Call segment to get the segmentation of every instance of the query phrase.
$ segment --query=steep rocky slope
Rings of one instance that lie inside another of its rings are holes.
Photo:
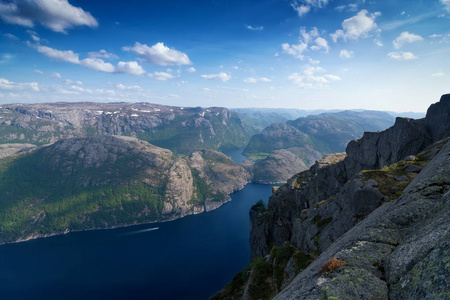
[[[81,103],[17,104],[12,104],[0,106],[0,143],[29,143],[39,145],[53,142],[62,138],[95,136],[102,135],[114,135],[133,136],[179,153],[191,153],[196,150],[207,149],[225,149],[242,147],[247,143],[252,133],[251,129],[244,125],[238,115],[224,108],[192,108],[176,107],[145,103]]]
[[[429,108],[426,118],[421,120],[397,118],[395,125],[385,131],[377,133],[365,133],[362,139],[349,142],[345,153],[331,154],[318,161],[308,170],[294,176],[284,185],[274,190],[267,208],[261,202],[250,211],[251,233],[250,242],[253,261],[247,272],[238,274],[233,280],[216,298],[251,299],[319,299],[448,299],[448,266],[450,249],[449,238],[449,194],[450,146],[448,129],[450,118],[450,95],[443,95],[440,101]]]
[[[303,117],[284,123],[273,124],[267,127],[259,134],[253,136],[244,151],[245,155],[258,159],[265,159],[276,150],[286,150],[294,154],[303,161],[297,165],[295,171],[290,173],[288,177],[277,177],[275,175],[269,180],[263,180],[260,182],[283,182],[289,177],[299,172],[308,169],[304,166],[311,166],[313,162],[325,155],[331,153],[344,151],[347,144],[350,140],[360,137],[366,131],[376,131],[385,129],[393,124],[394,118],[390,115],[386,113],[374,111],[364,111],[360,112],[352,111],[345,111],[334,113],[324,113],[319,115]],[[266,169],[260,171],[269,174],[271,169]],[[270,160],[274,160],[273,156]]]
[[[170,220],[216,208],[230,199],[229,194],[244,187],[250,177],[246,170],[221,153],[211,150],[199,151],[185,157],[177,157],[169,150],[158,147],[132,137],[108,136],[65,139],[53,144],[8,157],[0,160],[0,243],[11,242],[77,230],[104,228],[149,222]]]

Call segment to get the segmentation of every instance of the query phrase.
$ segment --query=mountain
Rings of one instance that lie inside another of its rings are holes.
[[[76,103],[18,104],[3,105],[0,109],[0,143],[28,143],[38,145],[48,144],[63,138],[96,136],[103,135],[113,135],[132,136],[178,153],[189,154],[195,151],[204,149],[223,150],[238,148],[246,145],[253,133],[242,121],[236,113],[223,108],[200,108],[176,107],[145,103],[93,103],[80,102]]]
[[[264,129],[261,133],[253,136],[244,151],[244,155],[258,159],[266,159],[273,151],[284,149],[294,154],[303,161],[297,165],[295,173],[291,173],[284,177],[271,177],[261,182],[280,182],[280,180],[285,180],[297,172],[307,169],[304,165],[309,166],[316,160],[326,154],[336,152],[341,152],[345,150],[345,146],[350,140],[358,138],[366,131],[375,131],[382,130],[392,125],[394,121],[393,117],[387,113],[375,111],[344,111],[335,113],[323,113],[319,115],[303,117],[283,123],[272,124]],[[261,170],[261,174],[271,172],[268,170]]]
[[[310,115],[315,115],[326,112],[330,112],[332,111],[320,110],[307,110],[293,109],[271,108],[235,108],[231,111],[237,112],[244,121],[255,129],[257,132],[261,132],[264,128],[274,123],[280,123],[296,119],[300,117],[304,117]]]
[[[237,274],[230,283],[211,299],[447,299],[450,256],[450,178],[450,94],[441,97],[441,101],[429,107],[425,119],[417,120],[398,117],[393,127],[381,132],[368,132],[360,139],[349,142],[345,153],[331,154],[318,161],[308,170],[295,175],[279,188],[275,188],[267,208],[261,200],[250,211],[250,240],[252,261],[248,268]]]
[[[114,136],[93,137],[64,139],[51,144],[0,159],[0,243],[20,241],[73,231],[113,227],[176,219],[184,216],[214,209],[230,200],[229,194],[244,187],[251,177],[247,171],[222,153],[211,150],[197,151],[188,156],[176,156],[169,150],[158,147],[132,137]]]

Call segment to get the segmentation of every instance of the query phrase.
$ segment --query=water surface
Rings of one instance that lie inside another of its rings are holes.
[[[267,200],[271,193],[271,185],[248,184],[244,189],[231,195],[232,201],[213,211],[180,219],[174,221],[107,230],[80,232],[14,244],[0,246],[0,299],[191,299],[207,299],[232,279],[233,275],[249,264],[249,227],[248,210],[260,199]]]

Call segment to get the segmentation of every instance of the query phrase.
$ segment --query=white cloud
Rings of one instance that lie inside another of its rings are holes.
[[[335,43],[341,38],[345,41],[348,39],[352,40],[356,40],[362,37],[368,37],[368,33],[378,28],[376,22],[375,24],[375,19],[379,14],[376,13],[368,15],[368,10],[362,10],[356,15],[343,21],[341,25],[342,25],[342,29],[337,30],[336,32],[330,35]]]
[[[303,69],[302,73],[294,73],[288,76],[288,81],[289,80],[296,85],[301,88],[321,88],[326,87],[332,82],[341,80],[341,77],[331,74],[319,75],[316,73],[323,73],[325,72],[324,68],[311,66],[306,65]]]
[[[440,34],[433,34],[428,36],[431,38],[436,38],[441,37],[444,35]]]
[[[145,73],[144,69],[135,61],[131,61],[127,62],[119,62],[115,68],[115,73],[121,73],[133,75],[141,75]]]
[[[357,11],[358,7],[358,4],[354,3],[346,5],[342,5],[335,7],[335,11],[336,10],[340,12],[344,11],[345,10],[355,12],[353,11]]]
[[[445,73],[441,71],[439,72],[438,72],[431,74],[431,76],[436,77],[441,77],[445,76]]]
[[[9,3],[0,2],[0,19],[7,23],[20,25],[31,28],[34,27],[35,23],[39,23],[45,27],[57,32],[66,33],[68,32],[65,30],[78,26],[88,26],[92,28],[98,26],[98,23],[91,14],[78,7],[73,6],[66,0],[29,0],[25,1],[21,0],[13,0]]]
[[[265,28],[262,26],[256,26],[256,27],[249,25],[245,25],[247,29],[254,31],[261,31]]]
[[[300,17],[304,16],[306,14],[313,9],[317,9],[325,7],[328,3],[328,0],[293,0],[291,3],[292,8],[297,12]]]
[[[37,82],[25,83],[18,83],[12,82],[4,78],[0,78],[0,90],[17,91],[40,91],[39,87]]]
[[[320,37],[317,27],[313,27],[309,32],[304,28],[300,28],[299,43],[298,45],[285,43],[281,45],[284,53],[291,55],[299,59],[303,60],[305,57],[303,53],[308,50],[324,50],[325,53],[328,53],[329,49],[328,42],[324,38]]]
[[[39,42],[40,40],[40,38],[39,38],[37,33],[34,31],[30,30],[26,30],[26,33],[30,35],[30,37],[34,40],[32,41]]]
[[[145,73],[145,70],[135,61],[124,62],[120,62],[114,67],[111,63],[107,63],[99,58],[86,58],[80,61],[79,55],[71,50],[63,51],[55,49],[45,46],[37,46],[36,49],[41,53],[48,57],[58,61],[67,62],[80,65],[83,67],[91,69],[96,71],[108,73],[120,73],[134,75],[141,75]]]
[[[231,75],[228,74],[223,72],[221,72],[217,74],[201,75],[201,77],[205,79],[212,80],[216,79],[221,80],[224,82],[225,82],[231,79]]]
[[[88,55],[89,58],[101,58],[106,59],[115,60],[119,58],[117,55],[110,53],[103,49],[96,52],[89,52]]]
[[[440,1],[444,6],[447,11],[450,12],[450,0],[440,0]]]
[[[411,43],[419,41],[422,41],[423,39],[421,36],[407,32],[407,31],[403,32],[393,41],[394,48],[396,49],[400,49],[404,44]]]
[[[109,73],[113,73],[115,72],[115,68],[112,64],[104,62],[102,59],[96,58],[87,58],[80,61],[80,65],[86,68],[88,68],[97,71]]]
[[[5,33],[4,36],[10,39],[14,40],[18,40],[18,38],[14,35],[10,33]]]
[[[391,52],[387,54],[389,58],[400,61],[407,60],[411,60],[419,58],[412,53],[410,52]]]
[[[322,49],[327,53],[329,52],[329,48],[328,43],[324,38],[320,37],[319,37],[315,39],[315,43],[316,45],[311,46],[311,49],[314,50],[318,50]]]
[[[36,48],[38,52],[39,52],[50,58],[51,58],[57,61],[67,62],[77,64],[79,64],[79,55],[75,53],[71,50],[63,51],[55,49],[45,46],[37,46]]]
[[[341,50],[339,56],[342,59],[349,59],[353,57],[354,56],[354,52],[353,51],[349,51],[344,49],[345,50]]]
[[[137,85],[129,86],[124,85],[120,83],[114,86],[117,87],[115,88],[122,90],[128,90],[139,91],[143,91],[143,88]]]
[[[129,51],[137,53],[139,55],[146,61],[153,64],[162,66],[173,65],[188,65],[192,64],[192,63],[186,54],[174,49],[169,48],[162,43],[158,43],[150,47],[145,44],[141,44],[137,41],[133,47],[123,47],[122,49],[125,51]]]
[[[58,78],[62,78],[61,74],[57,72],[55,72],[51,75],[54,77]]]
[[[384,46],[382,42],[380,42],[382,41],[378,39],[374,39],[374,42],[377,46],[382,47]]]
[[[243,82],[248,83],[267,82],[271,82],[271,79],[269,79],[265,77],[256,78],[252,77],[248,77],[250,78],[245,78],[243,81]]]
[[[36,68],[33,72],[43,75],[46,74],[42,71],[37,69]]]
[[[153,72],[155,73],[148,74],[148,77],[152,79],[163,81],[170,79],[171,79],[175,78],[172,74],[164,72]]]
[[[186,70],[187,72],[192,73],[196,72],[196,69],[193,67],[191,67]]]

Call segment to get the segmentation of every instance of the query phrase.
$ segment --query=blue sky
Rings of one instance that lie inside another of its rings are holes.
[[[181,106],[270,107],[309,109],[342,109],[357,108],[402,111],[424,111],[443,94],[450,92],[450,0],[386,1],[356,0],[218,0],[208,1],[196,0],[134,1],[0,0],[0,104],[19,102],[29,103],[62,101],[133,102],[148,102]]]

